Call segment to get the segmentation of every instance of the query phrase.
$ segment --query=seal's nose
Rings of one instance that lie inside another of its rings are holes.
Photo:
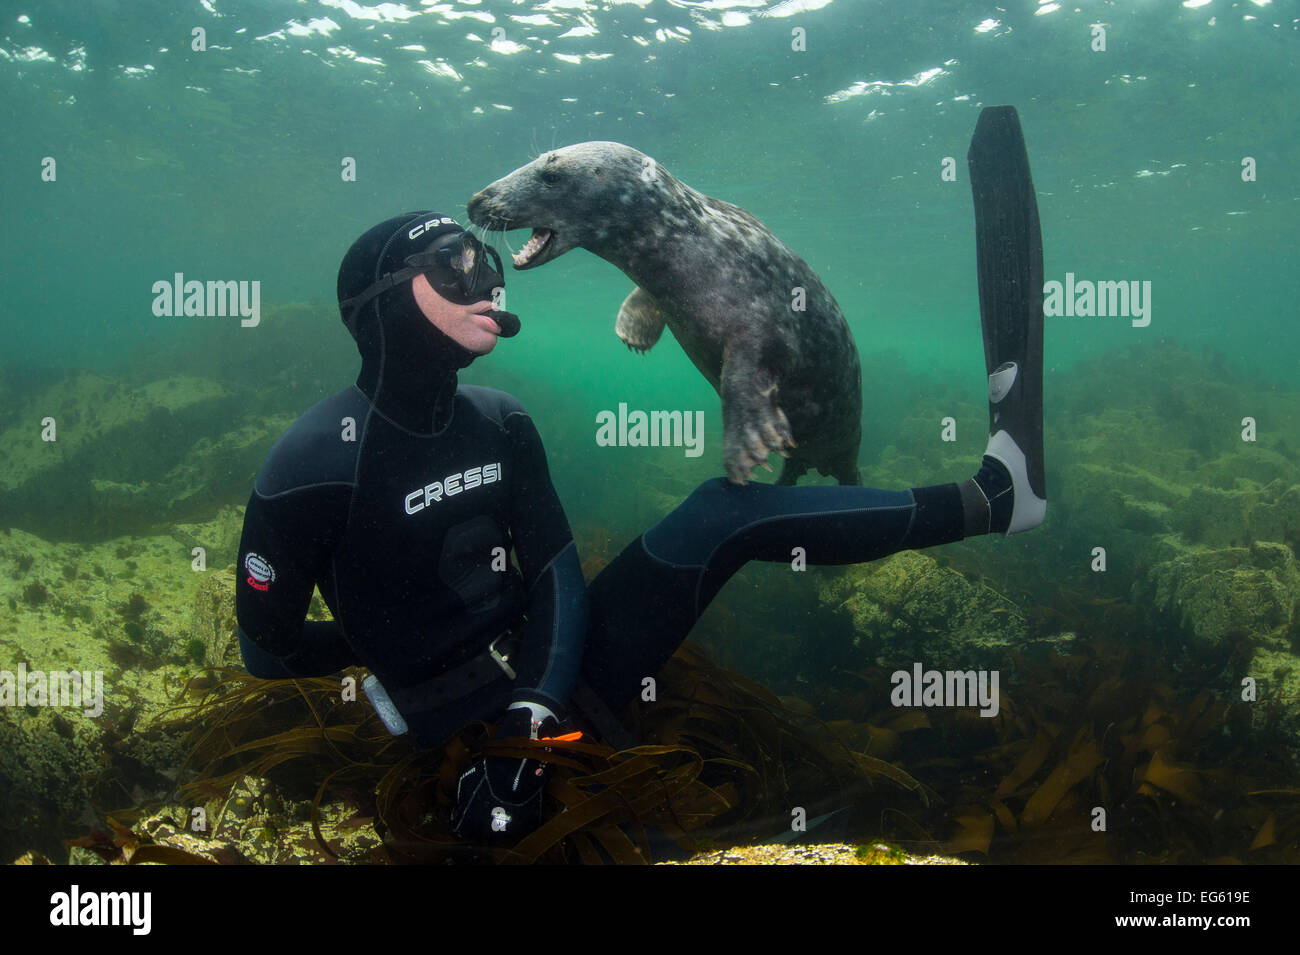
[[[476,225],[480,225],[479,216],[482,205],[486,199],[489,189],[484,189],[476,193],[469,201],[467,205],[467,214],[471,221]]]
[[[481,227],[502,227],[503,217],[493,213],[492,205],[496,199],[495,183],[477,192],[470,200],[467,206],[467,214],[472,223]]]

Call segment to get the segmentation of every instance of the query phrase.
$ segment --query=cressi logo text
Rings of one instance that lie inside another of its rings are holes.
[[[446,497],[451,497],[472,489],[499,481],[501,476],[500,461],[472,468],[445,477],[439,481],[434,481],[407,494],[404,500],[405,514],[413,515]]]

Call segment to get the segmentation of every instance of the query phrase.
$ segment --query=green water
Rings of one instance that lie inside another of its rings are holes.
[[[248,398],[157,448],[168,468],[198,439],[220,439],[245,414],[294,415],[352,380],[357,356],[332,304],[338,259],[363,229],[401,211],[429,207],[461,218],[472,193],[554,145],[616,139],[652,156],[681,181],[756,214],[819,272],[848,319],[864,362],[864,477],[885,487],[930,484],[968,477],[983,446],[984,383],[966,150],[981,106],[1015,104],[1025,131],[1041,215],[1046,278],[1151,281],[1151,324],[1135,328],[1127,318],[1048,318],[1046,328],[1049,525],[1021,540],[957,544],[952,561],[1086,637],[1102,617],[1083,618],[1064,590],[1140,605],[1157,536],[1172,533],[1208,548],[1258,531],[1252,508],[1273,507],[1297,474],[1297,212],[1297,8],[1289,2],[1012,3],[912,2],[380,3],[204,0],[189,2],[8,3],[0,21],[3,319],[0,323],[0,426],[30,438],[43,411],[24,403],[84,369],[135,385],[180,374],[214,380]],[[614,315],[632,283],[611,265],[579,249],[538,270],[508,275],[510,302],[524,329],[463,376],[512,391],[534,415],[581,549],[614,551],[721,466],[718,399],[669,335],[646,357],[631,355],[613,333]],[[729,587],[697,635],[723,661],[792,696],[855,666],[841,615],[776,569],[749,567]],[[241,329],[237,318],[155,318],[151,286],[179,271],[189,278],[261,281],[262,325]],[[706,411],[705,451],[597,448],[594,415],[619,406]],[[52,518],[62,502],[25,494],[0,523],[69,544],[167,531],[147,514],[85,522],[83,534]],[[1191,533],[1177,504],[1196,487],[1251,494],[1237,532]],[[1149,500],[1131,486],[1118,513],[1068,465],[1128,466],[1155,475]],[[238,475],[176,517],[201,522],[247,498]],[[160,475],[108,456],[82,477],[145,483]],[[1300,592],[1286,591],[1270,640],[1300,624]],[[1244,415],[1258,418],[1263,462],[1238,438]],[[1113,549],[1105,582],[1087,568],[1096,544]],[[957,444],[938,441],[940,418],[959,420]],[[1193,624],[1172,613],[1163,619],[1169,642]],[[1156,676],[1183,691],[1193,684],[1177,667]],[[1293,548],[1286,517],[1265,538]],[[8,656],[25,650],[21,625],[13,625]],[[1096,22],[1105,25],[1106,50],[1091,50]],[[206,51],[192,49],[194,28],[206,30]],[[356,182],[339,175],[344,159],[355,160]],[[1257,178],[1243,182],[1243,158],[1253,159]],[[945,157],[955,159],[955,182],[941,176]]]

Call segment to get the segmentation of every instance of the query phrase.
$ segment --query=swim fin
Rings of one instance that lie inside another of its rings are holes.
[[[1007,468],[1014,486],[1014,503],[1007,535],[1040,525],[1047,510],[1042,435],[1043,287],[1042,241],[1035,195],[1021,126],[1014,106],[995,106],[982,109],[967,155],[975,210],[980,311],[989,384],[990,438],[986,453]]]

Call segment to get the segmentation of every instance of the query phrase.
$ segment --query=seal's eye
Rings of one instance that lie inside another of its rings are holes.
[[[561,179],[559,172],[553,169],[547,168],[542,171],[541,176],[542,181],[547,185],[554,185]]]

